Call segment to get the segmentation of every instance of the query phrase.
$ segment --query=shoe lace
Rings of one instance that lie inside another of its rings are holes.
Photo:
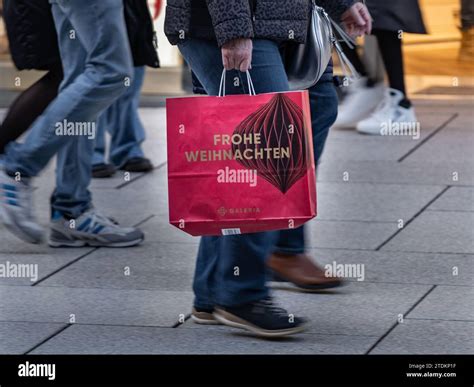
[[[117,222],[113,219],[106,216],[97,211],[93,211],[90,215],[91,222],[90,225],[90,229],[93,229],[92,230],[98,225],[106,226],[114,228],[118,226],[118,222]]]

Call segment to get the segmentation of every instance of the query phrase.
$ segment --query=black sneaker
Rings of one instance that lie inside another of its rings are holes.
[[[92,174],[93,178],[106,178],[111,177],[115,174],[116,170],[115,166],[113,164],[105,163],[101,163],[92,166]]]
[[[153,165],[149,159],[142,157],[135,157],[130,159],[119,169],[130,172],[149,172],[153,169]]]
[[[294,316],[290,314],[284,309],[275,306],[272,299],[269,297],[258,301],[236,307],[215,307],[214,316],[222,324],[251,331],[258,336],[267,337],[279,337],[293,334],[301,332],[305,329],[306,320]]]

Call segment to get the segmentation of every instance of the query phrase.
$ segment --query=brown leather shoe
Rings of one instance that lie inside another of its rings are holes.
[[[277,253],[271,255],[267,261],[267,265],[273,272],[274,276],[278,279],[292,283],[302,290],[309,291],[325,289],[341,286],[343,282],[341,279],[333,277],[327,277],[324,270],[316,265],[306,254],[291,255],[275,254]]]

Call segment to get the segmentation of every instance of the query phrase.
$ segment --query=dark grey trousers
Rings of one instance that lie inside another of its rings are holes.
[[[461,0],[461,24],[463,29],[466,29],[474,27],[474,1],[472,0]]]

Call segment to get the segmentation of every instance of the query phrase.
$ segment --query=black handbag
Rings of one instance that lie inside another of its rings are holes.
[[[308,35],[305,43],[292,46],[289,52],[285,53],[286,61],[286,70],[291,90],[305,90],[315,85],[321,77],[328,65],[332,55],[332,48],[334,47],[339,57],[339,61],[345,76],[350,81],[358,77],[357,72],[343,51],[336,36],[335,32],[352,48],[354,48],[354,42],[329,16],[322,7],[317,6],[314,0],[313,0]]]

